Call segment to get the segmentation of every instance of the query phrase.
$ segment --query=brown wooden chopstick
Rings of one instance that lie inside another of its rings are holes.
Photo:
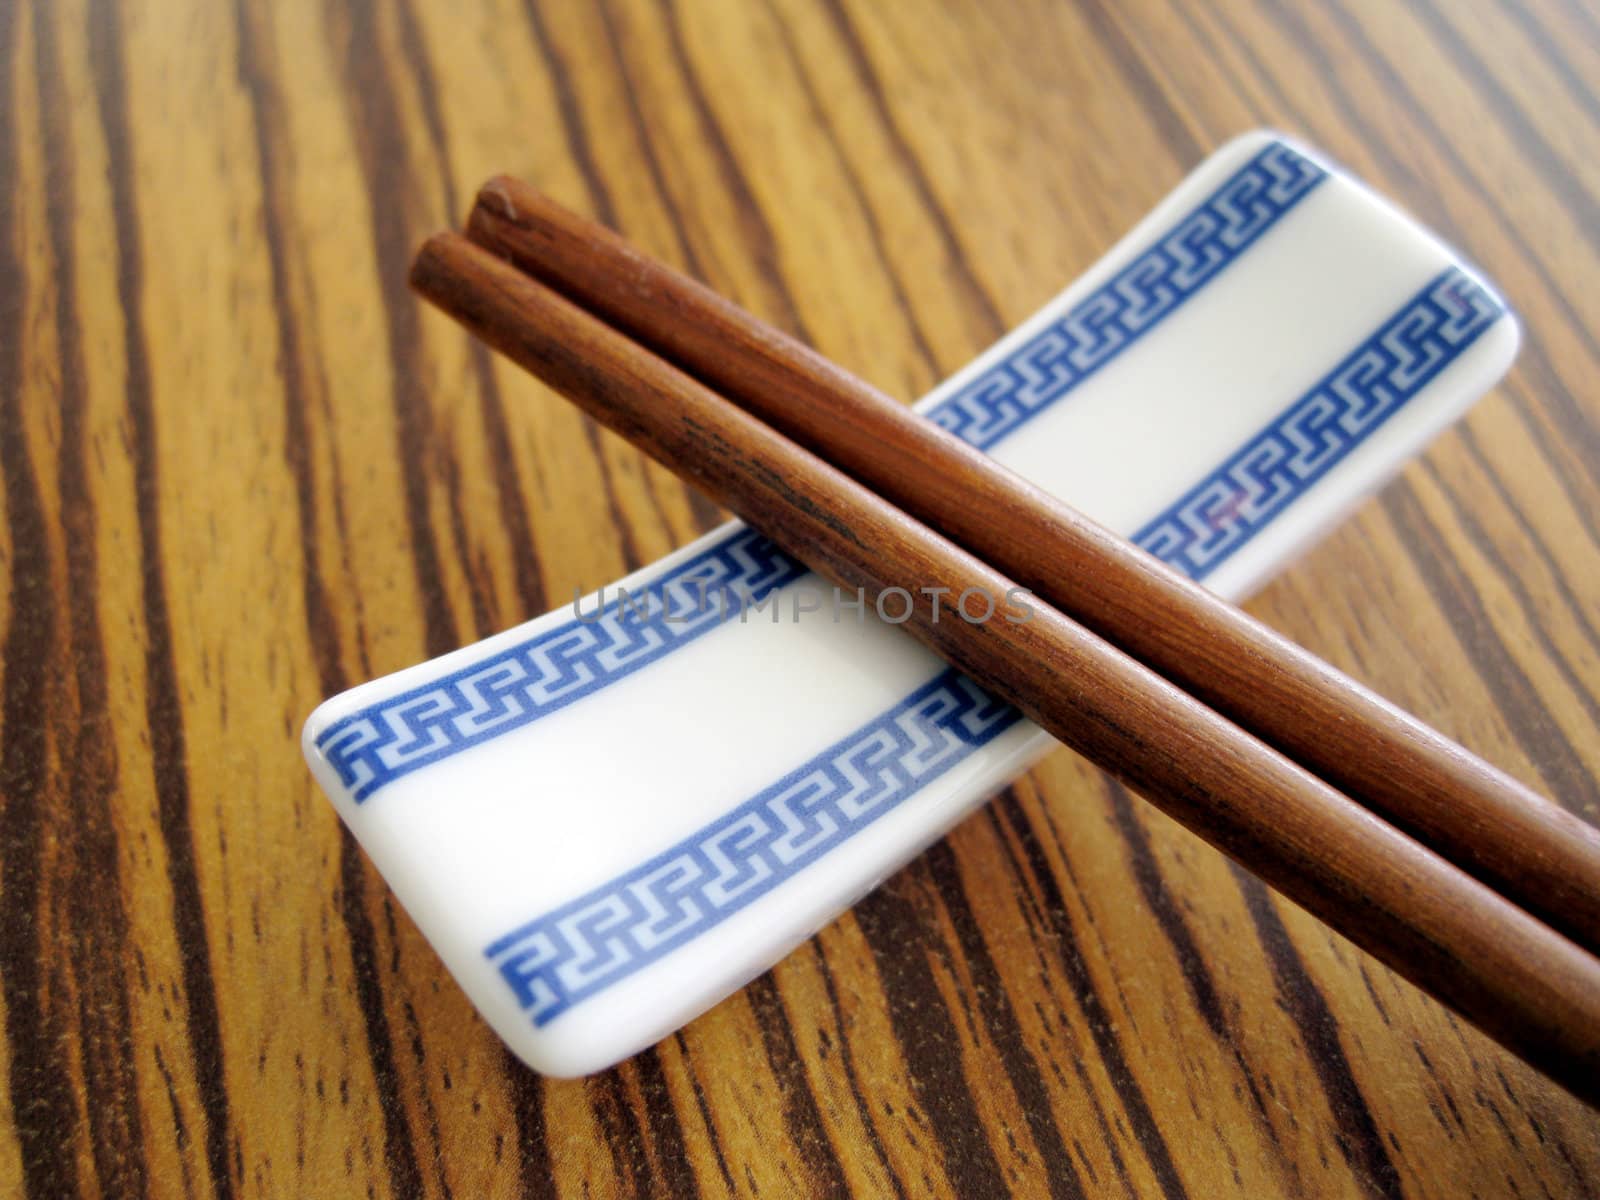
[[[440,234],[423,246],[411,274],[415,289],[611,428],[717,499],[830,580],[874,598],[887,587],[910,585],[914,611],[907,628],[944,657],[1339,931],[1591,1103],[1600,1102],[1600,960],[1101,639],[1042,603],[1028,623],[937,621],[922,587],[977,588],[1002,596],[1015,582],[565,298],[456,234]]]
[[[511,261],[1037,593],[1065,613],[1588,948],[1600,954],[1600,832],[1327,664],[806,347],[678,272],[642,254],[611,231],[567,210],[527,185],[502,176],[483,187],[468,222],[468,237]]]

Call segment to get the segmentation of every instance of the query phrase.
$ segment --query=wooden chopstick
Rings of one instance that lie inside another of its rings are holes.
[[[502,176],[483,187],[468,222],[468,237],[511,261],[991,564],[1140,661],[1588,948],[1600,954],[1600,831],[1539,795],[1327,664],[829,361],[699,284],[639,252],[611,231],[566,210],[524,183]]]
[[[1121,778],[1198,834],[1590,1103],[1600,1102],[1600,960],[1045,603],[1027,623],[935,621],[924,587],[1004,595],[1016,582],[539,282],[456,234],[440,234],[424,245],[412,270],[416,290],[611,428],[727,506],[826,578],[875,599],[886,587],[909,587],[915,610],[904,628],[1064,742]]]

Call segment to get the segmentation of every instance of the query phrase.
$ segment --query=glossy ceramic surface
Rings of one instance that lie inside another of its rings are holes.
[[[321,786],[463,987],[517,1055],[548,1074],[587,1074],[651,1044],[765,970],[1055,743],[878,617],[814,601],[832,590],[743,525],[732,523],[580,603],[328,700],[307,721],[303,748]],[[918,405],[919,411],[1229,598],[1239,599],[1322,534],[1493,384],[1516,352],[1517,328],[1494,291],[1426,231],[1298,144],[1260,132],[1220,149],[1082,279]]]

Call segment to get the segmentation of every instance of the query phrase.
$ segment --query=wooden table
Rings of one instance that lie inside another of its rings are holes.
[[[542,1082],[502,1050],[313,788],[295,745],[301,720],[321,696],[513,624],[687,541],[718,513],[410,298],[403,277],[420,238],[459,217],[477,181],[505,169],[600,217],[906,399],[927,390],[1075,276],[1210,149],[1243,128],[1279,124],[1321,145],[1450,237],[1504,287],[1526,322],[1527,346],[1507,383],[1328,542],[1253,602],[1252,611],[1591,819],[1600,819],[1600,214],[1600,18],[1575,0],[1293,3],[805,4],[263,2],[0,1],[0,555],[9,570],[0,612],[0,1194],[63,1196],[713,1195],[1576,1196],[1600,1189],[1600,1119],[1095,771],[1059,752],[774,971],[655,1049],[586,1082]]]

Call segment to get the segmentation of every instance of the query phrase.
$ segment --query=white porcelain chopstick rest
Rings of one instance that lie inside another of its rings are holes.
[[[598,1070],[658,1040],[767,968],[1055,744],[1047,735],[950,669],[890,623],[828,604],[804,613],[825,585],[736,521],[577,604],[327,700],[306,722],[303,750],[319,783],[450,970],[514,1052],[540,1071],[565,1077]],[[1399,468],[1504,373],[1518,343],[1515,323],[1487,284],[1425,230],[1304,148],[1274,134],[1252,133],[1216,152],[1081,280],[918,405],[920,412],[1229,598],[1241,598]]]

